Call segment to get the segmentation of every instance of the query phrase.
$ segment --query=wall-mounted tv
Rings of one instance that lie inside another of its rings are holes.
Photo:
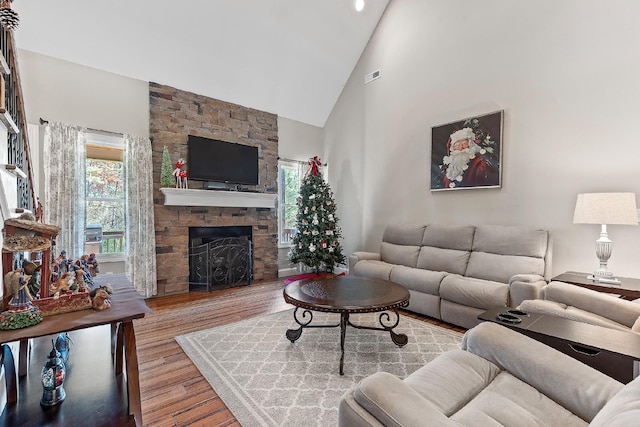
[[[227,142],[219,140],[189,135],[187,144],[188,148],[187,163],[188,178],[194,180],[229,183],[229,184],[258,185],[258,148],[246,145]]]

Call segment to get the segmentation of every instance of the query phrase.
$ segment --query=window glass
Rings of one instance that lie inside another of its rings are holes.
[[[289,246],[292,242],[293,237],[297,231],[296,226],[297,204],[297,200],[299,193],[301,178],[301,163],[295,162],[285,162],[281,161],[279,164],[279,187],[278,219],[279,229],[279,246]]]
[[[88,135],[86,149],[86,173],[85,188],[86,208],[85,253],[108,254],[119,254],[124,253],[125,219],[125,201],[123,151],[122,138],[108,137],[101,135]]]

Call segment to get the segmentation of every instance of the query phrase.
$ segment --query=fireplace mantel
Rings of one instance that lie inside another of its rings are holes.
[[[211,190],[164,188],[159,189],[164,195],[164,205],[185,206],[206,206],[229,207],[245,207],[268,208],[275,208],[277,194],[267,193],[260,193],[236,191],[227,191]]]

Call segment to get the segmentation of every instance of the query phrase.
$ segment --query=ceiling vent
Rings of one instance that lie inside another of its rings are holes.
[[[365,75],[364,78],[364,83],[366,84],[371,82],[379,78],[380,78],[380,71],[379,69]]]

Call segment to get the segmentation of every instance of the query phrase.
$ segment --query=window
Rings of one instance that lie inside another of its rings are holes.
[[[100,260],[107,260],[111,261],[124,260],[125,242],[125,210],[124,165],[123,161],[124,145],[121,137],[110,136],[94,133],[86,133],[86,173],[85,188],[86,210],[85,249],[86,254],[94,253],[99,254]]]
[[[292,161],[279,161],[278,210],[279,247],[283,247],[290,246],[297,230],[296,228],[297,202],[302,176],[302,166],[307,163]]]

